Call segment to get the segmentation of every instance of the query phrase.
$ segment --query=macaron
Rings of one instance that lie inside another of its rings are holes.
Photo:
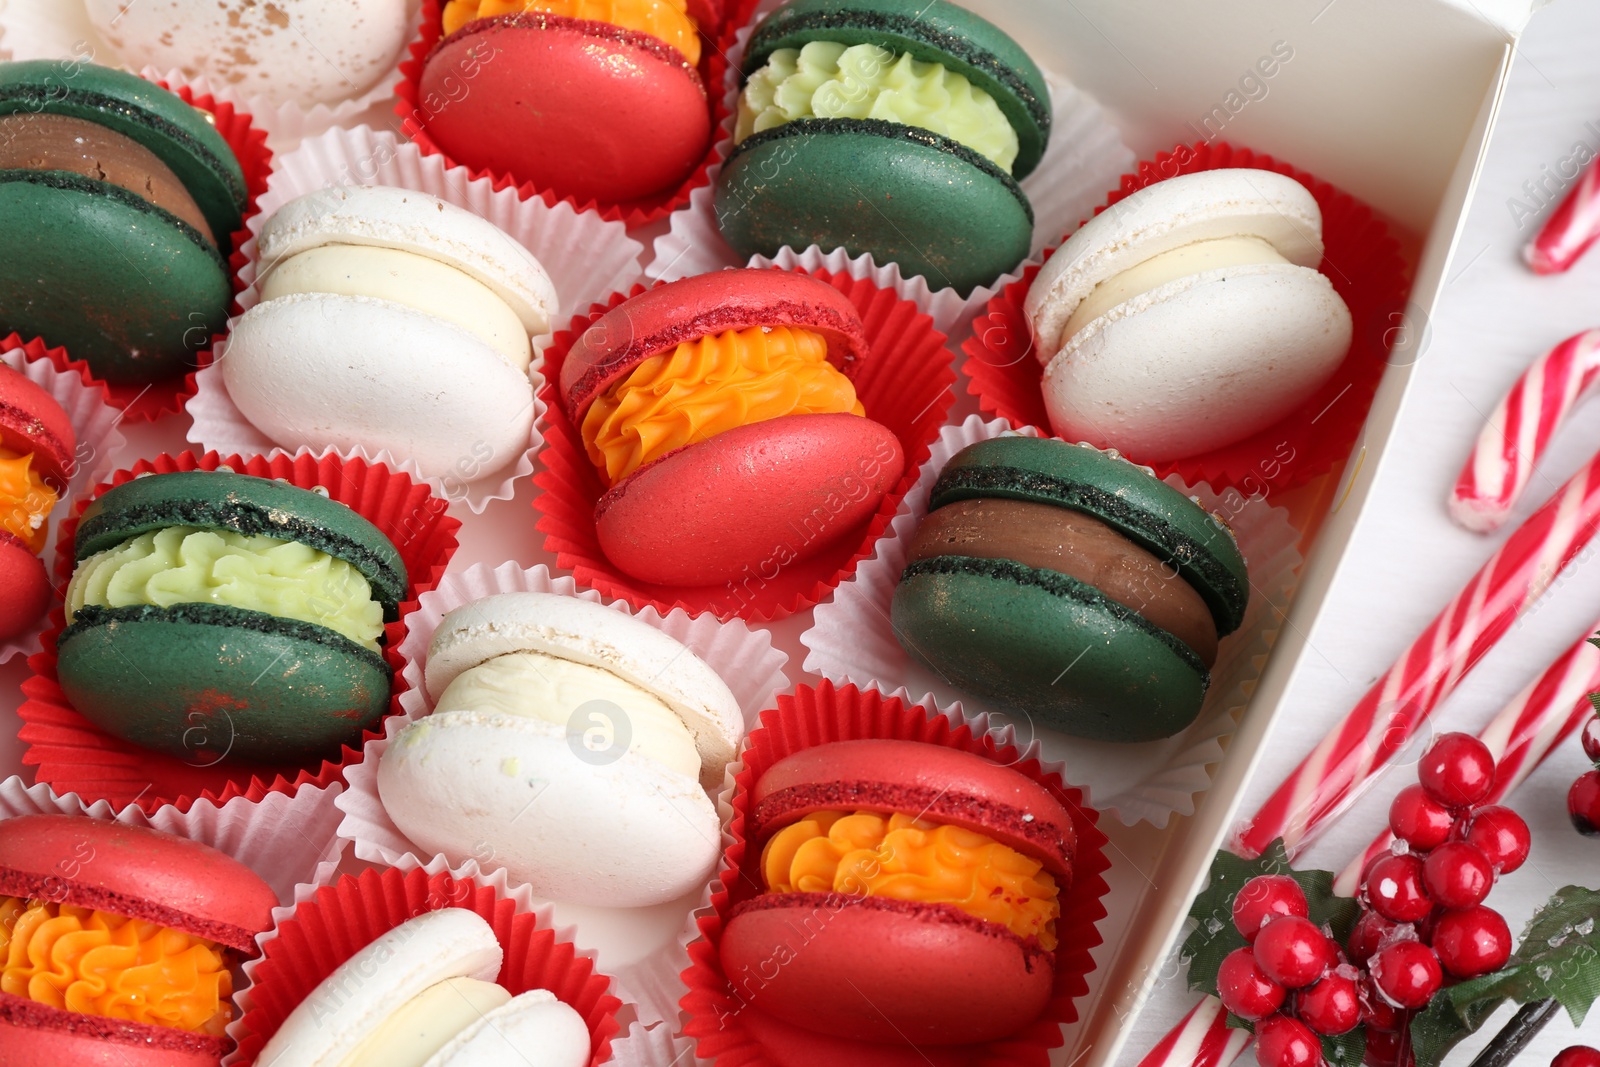
[[[1291,177],[1257,169],[1222,169],[1177,176],[1130,194],[1076,230],[1042,267],[1023,304],[1043,371],[1042,389],[1051,425],[1057,436],[1123,451],[1149,463],[1180,459],[1229,445],[1278,422],[1308,400],[1345,359],[1353,337],[1350,311],[1318,266],[1323,256],[1321,211],[1311,193]]]
[[[376,776],[379,795],[394,824],[426,855],[443,854],[455,865],[487,848],[494,864],[544,897],[611,907],[638,907],[672,900],[704,884],[721,853],[719,822],[709,791],[718,789],[745,730],[738,703],[717,673],[683,644],[628,614],[575,598],[536,593],[505,593],[469,603],[444,616],[431,642],[423,678],[435,711],[401,730],[383,752]]]
[[[47,609],[53,590],[40,555],[46,545],[48,517],[67,487],[75,465],[76,437],[69,416],[49,393],[20,372],[0,364],[0,590],[0,643],[24,634]]]
[[[241,165],[208,116],[165,89],[129,73],[86,63],[37,60],[0,64],[0,331],[42,337],[88,363],[94,374],[112,384],[142,384],[179,374],[225,325],[231,295],[230,238],[240,226],[248,198]]]
[[[1050,439],[1003,437],[975,443],[952,457],[933,486],[928,512],[910,543],[905,569],[893,595],[891,617],[896,637],[909,654],[955,686],[1005,711],[1082,738],[1121,742],[1149,741],[1176,734],[1199,715],[1220,638],[1241,626],[1250,591],[1245,562],[1229,529],[1198,504],[1136,465],[1090,447]]]
[[[258,240],[257,302],[236,321],[218,363],[231,400],[251,423],[285,450],[362,447],[415,461],[425,477],[474,481],[502,469],[528,448],[534,415],[531,337],[548,333],[558,300],[548,273],[528,250],[485,218],[426,194],[392,187],[341,186],[307,194],[286,204],[265,223]]]
[[[58,677],[69,702],[90,722],[122,740],[193,762],[302,760],[335,752],[378,720],[388,708],[393,670],[383,657],[384,623],[396,620],[407,588],[407,571],[393,543],[368,520],[339,501],[282,482],[223,471],[193,471],[143,476],[103,492],[82,511],[73,546],[76,567],[66,591],[66,627],[58,639]]]
[[[224,86],[238,99],[262,98],[273,104],[296,103],[308,110],[317,105],[333,105],[375,89],[395,69],[400,51],[413,30],[406,0],[320,0],[316,3],[253,4],[225,5],[206,0],[85,0],[86,14],[97,33],[127,66],[180,72],[188,78],[206,77],[213,85]]]
[[[1030,251],[1034,219],[1031,204],[1018,183],[1039,164],[1050,136],[1051,104],[1044,76],[1025,51],[999,28],[956,4],[936,0],[794,0],[758,23],[746,50],[734,146],[716,187],[715,208],[722,234],[740,256],[775,255],[781,247],[839,249],[899,264],[904,274],[925,276],[930,286],[968,291],[1012,270]]]
[[[653,288],[609,310],[576,339],[560,368],[562,402],[606,488],[594,511],[599,544],[615,567],[645,582],[686,586],[719,584],[755,568],[782,567],[810,556],[860,530],[901,476],[905,461],[899,441],[886,427],[865,416],[851,379],[870,354],[861,320],[851,301],[828,283],[804,274],[773,270],[734,270],[695,276]]]
[[[722,966],[733,988],[755,1008],[797,1026],[851,1040],[924,1046],[983,1043],[1009,1036],[1039,1016],[1053,988],[1059,897],[1071,884],[1077,836],[1069,813],[1043,786],[1012,769],[962,751],[910,741],[860,740],[824,743],[778,760],[756,781],[748,798],[746,836],[760,869],[745,873],[759,888],[732,907],[719,944]]]
[[[710,101],[699,71],[702,27],[712,34],[717,28],[697,22],[712,13],[712,5],[681,0],[449,0],[442,10],[442,37],[425,58],[418,86],[418,108],[411,116],[453,161],[585,203],[616,205],[659,196],[678,188],[704,159],[712,134]]]
[[[276,895],[249,867],[204,844],[151,829],[66,815],[32,815],[0,820],[0,1067],[97,1067],[111,1063],[133,1067],[215,1067],[231,1046],[223,1030],[232,1017],[233,972],[242,957],[253,955],[255,937],[271,927]]]
[[[344,1064],[382,1064],[388,1067],[584,1067],[590,1059],[590,1035],[581,1015],[547,990],[537,989],[514,996],[496,982],[505,954],[488,922],[471,910],[446,908],[424,913],[382,934],[343,963],[294,1009],[262,1049],[257,1062],[278,1067],[339,1067]]]

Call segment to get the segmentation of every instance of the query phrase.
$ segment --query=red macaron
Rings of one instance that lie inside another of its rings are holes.
[[[951,903],[878,895],[863,887],[858,891],[807,892],[769,891],[735,904],[719,945],[723,969],[734,989],[757,1009],[796,1026],[852,1040],[931,1045],[955,1045],[992,1041],[1014,1033],[1039,1016],[1049,1001],[1055,977],[1055,956],[1039,940]],[[1071,881],[1077,837],[1070,814],[1043,786],[1015,771],[967,752],[909,741],[864,740],[829,743],[800,751],[773,764],[757,781],[749,798],[750,843],[766,852],[776,834],[817,811],[896,813],[929,824],[975,832],[1037,864],[1064,894]],[[895,860],[888,840],[878,846],[871,863],[888,867]]]
[[[68,905],[140,920],[197,937],[243,954],[253,954],[256,936],[270,927],[277,896],[249,867],[206,845],[151,829],[66,815],[36,815],[0,821],[0,898],[56,907]],[[9,990],[24,979],[12,976],[19,954],[5,951],[25,924],[14,915],[0,945],[0,1067],[115,1065],[133,1067],[215,1067],[231,1044],[225,1037],[144,1022],[67,1010]]]
[[[854,532],[874,514],[905,468],[904,452],[894,433],[873,419],[849,411],[788,413],[725,429],[654,458],[611,485],[595,506],[595,523],[601,547],[614,566],[644,582],[694,587],[724,582],[745,571],[781,567],[810,556]],[[561,365],[559,384],[563,405],[574,425],[582,427],[590,407],[647,361],[685,344],[750,330],[786,328],[814,335],[826,344],[826,362],[847,380],[870,355],[861,319],[850,299],[830,284],[802,273],[748,269],[700,275],[655,287],[609,310],[578,337]]]
[[[0,365],[0,447],[33,457],[30,467],[58,495],[66,491],[75,460],[76,438],[69,416],[47,391],[9,366]],[[0,641],[6,641],[26,631],[47,609],[52,591],[45,567],[25,536],[26,531],[6,528],[4,502],[0,500],[0,591]]]

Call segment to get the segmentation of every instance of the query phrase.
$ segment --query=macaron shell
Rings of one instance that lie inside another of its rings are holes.
[[[0,445],[21,452],[32,453],[34,457],[32,468],[58,489],[66,486],[75,463],[76,435],[69,416],[57,401],[43,388],[21,373],[7,367],[0,370]]]
[[[0,1067],[38,1067],[47,1063],[53,1067],[215,1067],[230,1046],[228,1041],[169,1028],[87,1015],[51,1007],[10,994],[0,993]]]
[[[619,748],[593,752],[562,727],[528,718],[443,711],[412,724],[392,740],[380,759],[377,777],[378,790],[391,819],[424,855],[443,854],[453,862],[464,860],[479,841],[492,848],[492,865],[505,867],[512,881],[528,883],[535,895],[605,907],[639,907],[670,901],[704,884],[721,854],[720,833],[715,807],[699,784]]]
[[[590,1035],[582,1016],[546,989],[528,991],[487,1013],[428,1060],[422,1067],[585,1067],[590,1057]]]
[[[738,907],[723,933],[720,946],[723,968],[754,1007],[791,1023],[858,1040],[905,1044],[968,1044],[1008,1036],[1039,1016],[1049,999],[1055,978],[1051,955],[1035,949],[1030,952],[1016,935],[948,906],[929,906],[882,898],[813,894],[788,894],[772,898],[758,898]]]
[[[268,885],[248,867],[224,853],[199,842],[139,826],[66,815],[36,815],[0,820],[0,895],[56,899],[81,906],[136,917],[216,941],[243,952],[253,952],[255,937],[271,927],[276,897]]]
[[[255,612],[209,604],[180,604],[166,609],[154,607],[111,609],[74,624],[61,636],[57,669],[63,692],[82,717],[114,736],[202,767],[229,761],[304,761],[307,756],[331,756],[381,718],[389,705],[391,677],[383,659],[331,630]]]
[[[1352,337],[1351,314],[1326,277],[1310,267],[1266,264],[1213,270],[1171,282],[1115,307],[1080,331],[1046,367],[1041,385],[1053,429],[1061,437],[1129,451],[1150,462],[1168,462],[1219,448],[1268,427],[1307,401],[1334,373],[1349,351]]]
[[[605,669],[663,700],[677,713],[694,736],[704,769],[701,783],[713,791],[721,786],[724,772],[745,732],[740,705],[723,679],[695,653],[661,631],[628,614],[572,597],[517,591],[476,600],[447,614],[435,631],[428,650],[424,684],[433,703],[459,675],[495,657],[519,651],[535,651]]]
[[[180,374],[225,326],[232,292],[228,268],[218,252],[192,227],[120,187],[62,172],[0,171],[0,310],[0,329],[44,338],[88,363],[93,373],[113,384],[142,383]]]
[[[608,24],[537,13],[527,13],[475,21],[440,42],[424,63],[418,93],[428,134],[453,160],[582,200],[622,203],[647,197],[678,186],[700,164],[711,138],[711,107],[699,75],[683,55],[655,37]]]
[[[354,244],[396,249],[427,257],[452,266],[490,288],[516,312],[530,336],[546,333],[559,308],[556,290],[543,266],[526,248],[489,221],[469,211],[415,190],[381,186],[345,186],[321,190],[296,198],[274,213],[262,228],[258,243],[259,274],[264,275],[285,258],[328,244]]]
[[[1036,356],[1046,365],[1071,339],[1061,334],[1077,305],[1101,282],[1152,257],[1195,242],[1237,236],[1254,236],[1268,242],[1290,263],[1315,269],[1323,255],[1321,211],[1311,193],[1296,180],[1271,171],[1237,168],[1185,174],[1141,189],[1096,215],[1071,235],[1043,266],[1025,298],[1024,310],[1033,329]]]
[[[791,415],[736,428],[672,453],[644,467],[613,487],[596,505],[596,530],[601,547],[614,566],[644,581],[668,585],[711,585],[764,574],[804,559],[858,530],[873,514],[904,471],[904,456],[898,439],[881,424],[854,414]]]
[[[5,592],[0,602],[0,642],[8,641],[25,633],[37,622],[49,607],[54,592],[44,564],[25,543],[8,532],[0,530],[0,586]]]
[[[399,303],[363,297],[310,293],[283,297],[253,307],[237,321],[219,361],[230,397],[249,421],[283,448],[387,449],[399,457],[413,459],[425,477],[473,480],[503,468],[528,448],[535,414],[532,381],[513,368],[481,338],[458,326]]]
[[[782,247],[845,248],[850,255],[871,254],[877,263],[898,262],[905,276],[922,275],[933,288],[951,287],[965,293],[1015,268],[1030,252],[1034,219],[1026,197],[1011,176],[959,143],[920,128],[879,120],[811,119],[797,121],[749,137],[734,149],[717,184],[714,203],[720,231],[740,256],[775,256]]]
[[[1126,610],[1118,611],[1095,590],[1062,575],[994,561],[948,557],[936,568],[902,578],[893,595],[891,618],[897,636],[910,654],[957,688],[977,694],[1009,713],[1087,739],[1132,743],[1169,737],[1191,724],[1198,714],[1210,679],[1196,657],[1177,641]]]
[[[757,327],[793,326],[821,334],[827,340],[829,361],[851,374],[855,362],[869,355],[860,314],[847,295],[826,282],[801,272],[760,269],[736,269],[699,274],[652,288],[607,311],[576,339],[562,364],[559,386],[567,410],[577,424],[593,398],[649,357],[687,341],[731,331]]]

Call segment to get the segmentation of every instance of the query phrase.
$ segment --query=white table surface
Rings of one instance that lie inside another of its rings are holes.
[[[1463,239],[1373,490],[1266,743],[1269,753],[1238,811],[1247,816],[1363,693],[1478,568],[1507,532],[1484,538],[1452,525],[1444,508],[1446,496],[1487,414],[1531,359],[1570,334],[1600,325],[1600,251],[1590,255],[1565,276],[1538,278],[1521,265],[1517,253],[1548,210],[1520,228],[1509,200],[1528,201],[1522,183],[1538,180],[1572,154],[1578,141],[1600,155],[1600,5],[1595,0],[1563,0],[1534,14],[1527,29]],[[1571,642],[1600,623],[1600,555],[1591,548],[1479,666],[1434,717],[1434,729],[1476,731]],[[1562,884],[1600,885],[1600,840],[1577,836],[1566,817],[1565,792],[1587,765],[1575,738],[1551,757],[1508,801],[1533,829],[1533,852],[1526,866],[1497,884],[1487,903],[1503,913],[1515,936],[1536,907]],[[1384,826],[1390,798],[1416,777],[1412,767],[1397,767],[1305,853],[1297,865],[1339,870]],[[1539,470],[1509,526],[1514,527],[1600,446],[1600,402],[1579,409]],[[1196,1001],[1180,982],[1159,987],[1138,1018],[1118,1065],[1132,1067]],[[1577,1031],[1563,1013],[1550,1023],[1517,1062],[1542,1065],[1571,1043],[1600,1044],[1599,1007]],[[1512,1013],[1507,1007],[1446,1062],[1463,1066]]]

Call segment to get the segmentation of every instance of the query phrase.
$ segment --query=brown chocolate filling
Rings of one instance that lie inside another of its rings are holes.
[[[200,209],[180,179],[153,152],[128,137],[87,120],[47,112],[0,115],[0,169],[63,171],[121,186],[194,227],[213,245],[217,243]]]
[[[1056,571],[1088,584],[1188,645],[1209,669],[1216,660],[1218,637],[1215,622],[1202,597],[1172,568],[1095,517],[1046,504],[1002,499],[980,498],[953,502],[928,514],[910,545],[908,563],[940,556],[962,556],[1013,561],[1031,567]]]

